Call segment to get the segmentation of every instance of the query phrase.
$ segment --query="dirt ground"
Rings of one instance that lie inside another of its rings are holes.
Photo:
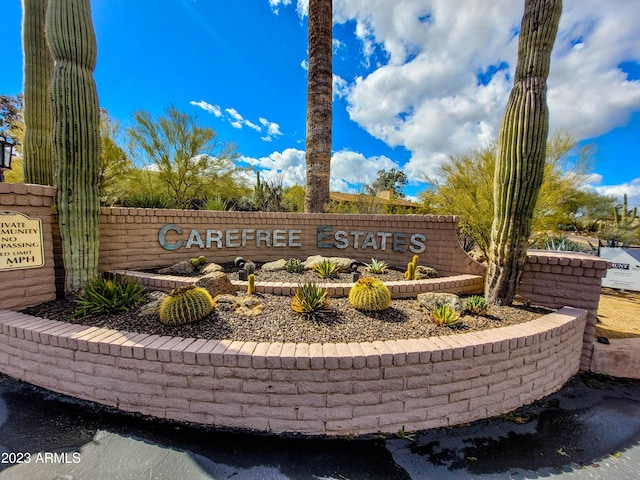
[[[623,291],[607,288],[603,288],[599,304],[598,313],[597,335],[614,338],[640,337],[640,292]]]

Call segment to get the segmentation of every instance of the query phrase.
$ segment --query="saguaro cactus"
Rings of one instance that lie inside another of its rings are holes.
[[[98,101],[93,73],[96,62],[97,51],[89,0],[50,0],[46,18],[46,35],[48,44],[55,62],[51,86],[54,124],[53,142],[57,168],[57,203],[62,250],[65,270],[65,294],[70,295],[79,291],[86,280],[98,274],[99,220],[99,194],[98,190],[99,152],[99,116]]]
[[[531,220],[543,177],[548,129],[548,110],[546,102],[546,82],[549,72],[550,58],[557,31],[562,8],[562,0],[525,0],[524,14],[522,20],[519,39],[518,55],[513,88],[510,94],[499,132],[498,149],[494,182],[494,216],[486,288],[486,298],[491,304],[508,305],[513,301],[526,259],[527,244],[531,229]]]
[[[51,137],[53,124],[49,87],[54,63],[45,38],[45,22],[48,0],[23,0],[23,22],[22,26],[24,63],[24,113],[25,131],[22,150],[24,159],[23,168],[25,182],[44,185],[54,185],[55,169],[54,155]]]
[[[616,226],[622,228],[630,228],[636,219],[637,217],[637,206],[632,209],[628,209],[627,194],[623,194],[623,201],[622,205],[616,205],[614,208],[614,221]]]

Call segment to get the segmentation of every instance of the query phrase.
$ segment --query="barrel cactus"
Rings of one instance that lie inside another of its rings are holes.
[[[350,290],[349,295],[349,301],[352,306],[358,310],[371,311],[382,311],[388,309],[391,303],[391,293],[387,286],[381,281],[377,279],[369,277],[365,277],[358,280]]]
[[[173,290],[160,306],[160,320],[164,325],[174,326],[197,322],[210,314],[213,309],[213,300],[207,289],[190,285]]]

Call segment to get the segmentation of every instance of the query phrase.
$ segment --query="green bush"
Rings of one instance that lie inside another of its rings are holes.
[[[79,306],[73,315],[75,317],[85,317],[89,315],[118,312],[127,310],[142,300],[145,292],[143,287],[134,279],[122,276],[117,276],[112,279],[106,279],[102,277],[97,277],[85,282],[82,292],[74,302]]]
[[[310,314],[319,313],[327,310],[330,302],[327,289],[312,283],[300,285],[295,291],[291,303],[291,307],[295,312],[303,314]]]
[[[131,196],[126,199],[125,204],[127,207],[138,208],[155,208],[166,209],[174,207],[174,202],[160,194],[151,193],[147,194],[139,193]]]
[[[478,295],[474,295],[469,297],[465,300],[465,309],[470,313],[476,315],[483,316],[487,314],[489,306],[484,297]]]
[[[338,267],[337,263],[326,259],[318,263],[313,266],[313,269],[317,276],[322,279],[327,279],[337,277]]]
[[[289,258],[285,263],[284,268],[287,272],[292,273],[300,273],[304,272],[304,264],[301,260],[294,258]]]

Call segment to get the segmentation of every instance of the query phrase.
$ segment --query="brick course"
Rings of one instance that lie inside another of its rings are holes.
[[[269,431],[341,436],[416,430],[454,425],[508,412],[557,390],[579,369],[587,312],[569,307],[526,324],[448,337],[342,344],[289,344],[201,340],[144,335],[78,326],[64,329],[64,323],[31,317],[17,312],[0,311],[0,372],[47,388],[128,411],[214,426]]]

